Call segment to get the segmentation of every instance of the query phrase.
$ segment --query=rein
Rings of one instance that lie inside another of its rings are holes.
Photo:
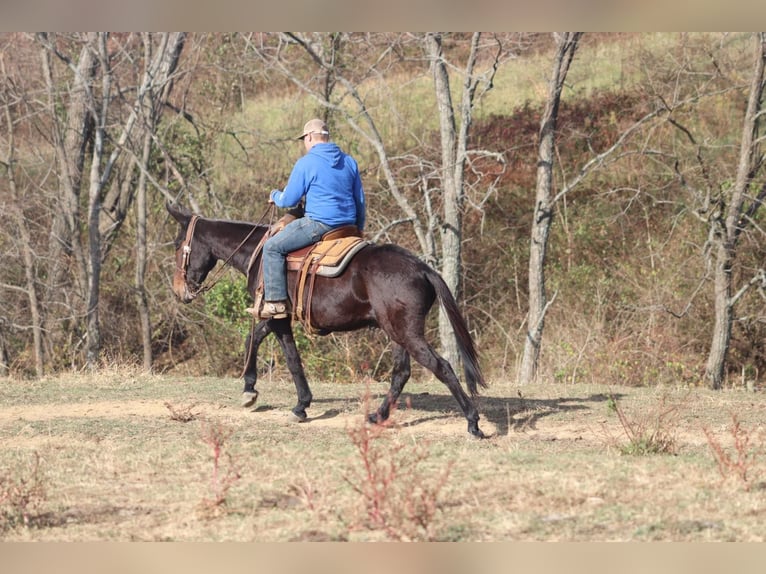
[[[260,224],[266,219],[267,215],[271,214],[270,219],[273,219],[275,208],[274,204],[269,204],[266,211],[261,217],[251,230],[228,257],[224,260],[223,265],[218,267],[206,280],[203,284],[196,287],[190,293],[192,299],[196,298],[200,294],[211,290],[222,277],[226,267],[243,246],[255,232]],[[193,215],[188,226],[185,238],[180,248],[182,251],[182,259],[180,269],[182,275],[185,283],[188,287],[187,273],[192,243],[197,222],[201,218],[197,215]],[[258,247],[262,247],[263,241],[261,241]]]

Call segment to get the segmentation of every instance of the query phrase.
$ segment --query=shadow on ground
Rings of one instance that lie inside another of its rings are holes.
[[[519,392],[517,397],[500,397],[480,396],[477,401],[481,421],[485,420],[494,425],[496,432],[491,436],[505,436],[511,431],[517,431],[527,429],[535,430],[538,422],[544,418],[564,413],[579,411],[590,411],[598,404],[603,404],[610,400],[619,401],[624,395],[597,393],[585,397],[569,396],[541,399],[526,398]],[[426,415],[407,422],[404,426],[411,427],[441,419],[451,419],[461,414],[458,404],[451,394],[436,394],[428,392],[410,393],[404,391],[399,400],[399,408],[427,413]],[[332,408],[318,416],[308,418],[312,420],[328,419],[338,416],[343,410]],[[321,403],[337,403],[337,399],[319,398],[312,401],[312,408],[316,409]],[[371,405],[376,406],[383,400],[384,394],[377,393],[371,396]]]

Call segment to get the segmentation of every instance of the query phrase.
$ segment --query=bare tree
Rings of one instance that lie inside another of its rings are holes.
[[[766,286],[766,272],[762,268],[734,294],[733,291],[732,272],[742,231],[753,221],[753,217],[766,198],[766,181],[754,193],[753,185],[763,167],[764,161],[761,145],[766,137],[761,128],[765,111],[763,99],[766,84],[764,69],[766,62],[766,33],[757,33],[755,37],[755,59],[746,110],[744,116],[736,178],[728,198],[722,198],[716,216],[711,218],[711,237],[715,260],[713,268],[714,282],[715,319],[713,327],[711,344],[705,375],[712,389],[719,389],[724,381],[726,360],[730,344],[735,305],[748,289],[754,285]]]
[[[37,39],[47,52],[43,58],[52,106],[58,101],[48,54],[53,55],[68,68],[73,76],[72,89],[67,100],[70,111],[66,126],[61,125],[54,114],[54,138],[62,176],[61,194],[65,207],[65,237],[73,253],[80,253],[80,282],[84,283],[85,317],[87,339],[86,362],[90,367],[96,367],[101,347],[99,308],[102,263],[134,200],[135,192],[134,169],[141,169],[145,173],[150,149],[147,144],[172,87],[172,79],[184,45],[185,33],[157,34],[158,49],[155,55],[146,45],[155,38],[144,34],[145,68],[132,100],[126,100],[115,71],[115,59],[130,53],[125,46],[111,47],[113,40],[109,33],[91,33],[75,37],[82,46],[79,58],[72,58],[61,47],[55,36],[39,33]],[[88,194],[86,216],[87,241],[80,243],[78,224],[80,218],[79,190],[87,185]],[[82,173],[87,146],[91,146],[90,168],[87,184]],[[150,330],[144,323],[143,331],[145,339]],[[137,271],[137,282],[143,277],[142,271]],[[119,112],[124,105],[125,114]]]
[[[80,236],[82,225],[80,194],[83,183],[83,170],[88,142],[92,139],[93,119],[89,111],[88,90],[95,76],[97,63],[95,55],[87,43],[82,43],[76,59],[69,59],[72,75],[66,97],[60,95],[53,69],[54,39],[42,32],[37,38],[42,46],[41,59],[43,75],[46,87],[48,117],[52,118],[50,125],[50,139],[58,166],[58,189],[55,193],[58,209],[54,209],[49,237],[47,279],[43,298],[45,313],[45,331],[52,335],[58,331],[56,327],[60,314],[53,311],[54,306],[63,309],[68,308],[76,323],[84,313],[84,304],[88,281],[86,254]],[[63,118],[58,117],[54,111],[60,107],[67,110]],[[66,279],[67,273],[71,274],[71,280]]]
[[[653,95],[668,109],[668,124],[681,139],[669,138],[669,145],[658,144],[659,154],[670,158],[670,167],[691,205],[688,211],[703,223],[708,234],[702,249],[705,263],[704,275],[681,313],[667,310],[678,319],[692,308],[695,299],[712,277],[713,318],[710,328],[710,345],[703,376],[711,388],[719,390],[725,381],[737,307],[749,291],[756,286],[765,297],[766,277],[762,261],[752,260],[748,264],[743,247],[743,237],[756,245],[749,236],[751,231],[765,233],[758,226],[756,216],[766,196],[766,185],[763,181],[763,130],[766,42],[764,32],[754,35],[754,63],[749,75],[738,60],[729,62],[725,50],[719,52],[702,45],[709,69],[695,69],[696,82],[686,82],[680,90],[676,77],[689,75],[691,62],[696,61],[693,54],[683,57],[681,66],[675,58],[667,71],[655,63],[651,72],[656,79]],[[741,93],[746,94],[738,146],[722,146],[707,134],[699,135],[706,125],[697,118],[703,101],[735,101]],[[679,92],[693,94],[678,102]],[[693,50],[698,48],[692,44],[683,48]]]
[[[468,160],[468,142],[472,121],[472,115],[477,89],[482,81],[486,87],[491,86],[499,61],[500,51],[497,52],[489,71],[485,76],[478,76],[475,71],[480,48],[481,33],[477,32],[471,36],[470,49],[462,74],[463,80],[461,101],[456,111],[452,101],[449,72],[442,45],[442,34],[427,33],[424,39],[434,78],[434,85],[440,125],[441,163],[439,171],[443,199],[441,234],[441,274],[457,300],[461,300],[463,210],[465,201],[465,171]],[[459,357],[456,343],[449,320],[444,311],[440,308],[439,317],[440,339],[445,358],[456,365]]]
[[[581,33],[570,33],[556,34],[557,49],[554,57],[551,75],[548,86],[548,93],[540,125],[538,149],[537,177],[534,212],[531,234],[529,265],[529,307],[526,321],[527,327],[524,351],[519,374],[519,380],[521,384],[534,381],[536,377],[545,317],[547,311],[555,296],[549,301],[546,294],[544,268],[548,244],[548,238],[553,219],[554,205],[553,180],[554,152],[554,144],[560,99],[568,71],[575,54]]]
[[[4,124],[6,147],[4,155],[0,157],[0,163],[5,169],[11,197],[8,206],[17,234],[19,248],[21,252],[24,270],[24,287],[4,286],[8,289],[15,288],[24,292],[28,299],[32,325],[35,372],[38,377],[43,377],[44,371],[43,322],[37,282],[34,247],[27,220],[22,209],[23,203],[15,172],[16,150],[14,132],[17,124],[11,109],[22,106],[22,96],[17,93],[10,78],[7,73],[4,59],[0,53],[0,80],[3,84],[0,93],[0,100],[2,104],[3,120],[0,124]],[[7,352],[5,348],[4,341],[0,341],[0,351],[3,370],[7,369]]]
[[[568,71],[576,52],[582,33],[556,33],[556,47],[544,110],[541,120],[538,138],[538,152],[536,190],[531,233],[528,282],[529,286],[529,306],[526,321],[526,334],[523,354],[519,370],[518,382],[522,384],[534,382],[538,374],[538,367],[546,314],[556,297],[556,293],[548,300],[545,283],[545,267],[549,235],[557,204],[582,182],[589,174],[627,155],[643,153],[642,149],[622,151],[627,141],[643,127],[671,111],[666,106],[658,105],[633,122],[605,149],[599,152],[593,151],[592,155],[570,178],[562,173],[559,190],[554,193],[554,171],[556,151],[557,122],[560,102]]]
[[[185,39],[185,34],[161,34],[155,54],[152,35],[145,32],[142,36],[144,47],[145,76],[143,84],[146,88],[145,97],[140,103],[141,123],[140,130],[143,134],[143,146],[140,157],[136,157],[135,161],[140,171],[137,187],[136,213],[137,217],[136,244],[136,295],[141,327],[144,369],[148,371],[152,369],[152,336],[151,321],[145,280],[147,263],[147,192],[150,157],[158,123],[173,86],[173,80]]]

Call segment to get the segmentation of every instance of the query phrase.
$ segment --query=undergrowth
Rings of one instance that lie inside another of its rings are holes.
[[[0,477],[0,532],[20,526],[28,527],[32,526],[42,507],[47,498],[47,492],[45,480],[40,464],[40,455],[34,451],[31,462],[5,471]]]
[[[625,441],[616,441],[620,452],[625,455],[676,454],[676,440],[674,432],[675,426],[679,412],[679,405],[670,403],[665,395],[660,397],[657,404],[643,413],[629,414],[620,403],[619,398],[610,392],[608,406],[618,417]]]
[[[707,426],[702,428],[718,468],[722,481],[733,479],[741,485],[745,491],[750,491],[756,484],[760,489],[766,485],[763,480],[763,469],[759,463],[766,451],[762,436],[757,436],[754,431],[743,427],[736,414],[731,412],[731,424],[728,431],[732,439],[732,444],[730,448],[724,447],[721,442]]]
[[[398,541],[430,541],[438,539],[437,517],[441,507],[440,494],[449,476],[453,461],[448,462],[440,471],[429,473],[426,468],[430,455],[427,444],[413,442],[392,429],[395,425],[390,417],[384,424],[371,424],[367,422],[370,411],[369,389],[364,398],[363,419],[347,431],[357,454],[355,467],[343,477],[359,496],[363,509],[362,515],[351,526],[357,528],[382,531],[388,539]],[[393,404],[392,414],[396,411]]]

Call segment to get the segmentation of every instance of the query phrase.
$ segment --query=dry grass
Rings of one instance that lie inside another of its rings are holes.
[[[723,481],[705,432],[716,438],[722,452],[736,453],[730,412],[749,434],[750,469],[762,468],[764,405],[758,394],[735,390],[719,391],[548,384],[521,388],[497,380],[480,401],[481,426],[492,437],[484,441],[472,440],[450,394],[437,382],[410,382],[389,429],[364,436],[381,478],[392,477],[400,501],[416,494],[429,503],[409,515],[404,512],[377,525],[359,512],[370,502],[358,470],[365,459],[360,452],[365,385],[312,383],[315,400],[305,424],[291,423],[288,413],[295,401],[293,384],[287,380],[263,381],[260,402],[252,412],[238,408],[240,382],[232,379],[152,377],[122,373],[101,373],[35,382],[15,381],[0,385],[0,475],[21,477],[19,462],[32,460],[39,453],[39,474],[45,494],[22,520],[3,525],[3,540],[79,541],[184,540],[266,541],[387,540],[399,538],[471,541],[566,540],[765,541],[762,525],[766,509],[761,483],[751,479],[745,489],[736,481]],[[673,454],[640,453],[625,457],[613,439],[624,435],[624,423],[609,402],[615,396],[627,422],[650,421],[673,439]],[[168,415],[167,401],[179,412],[194,404],[195,419],[183,423]],[[200,514],[201,505],[217,499],[220,512]],[[388,386],[375,383],[372,390],[374,405]],[[663,405],[673,405],[673,417],[661,417]]]

